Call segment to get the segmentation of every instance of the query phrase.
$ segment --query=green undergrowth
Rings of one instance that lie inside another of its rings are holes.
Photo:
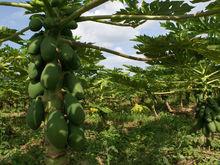
[[[87,114],[85,125],[85,131],[87,140],[86,149],[81,152],[76,152],[68,150],[69,159],[71,164],[83,164],[87,165],[106,164],[113,164],[122,165],[126,164],[131,165],[135,164],[144,165],[148,165],[191,164],[205,165],[207,164],[218,165],[220,162],[220,140],[216,134],[208,147],[207,142],[200,132],[196,133],[192,131],[192,127],[193,119],[188,116],[180,116],[164,113],[160,113],[158,117],[142,114],[129,114],[113,113],[106,117],[103,125],[103,119],[97,114]],[[0,160],[1,164],[23,165],[33,164],[31,165],[43,164],[44,155],[43,140],[43,131],[42,127],[37,131],[33,131],[28,128],[25,122],[24,113],[18,113],[13,110],[1,110],[0,113],[0,135],[1,139],[0,150]]]

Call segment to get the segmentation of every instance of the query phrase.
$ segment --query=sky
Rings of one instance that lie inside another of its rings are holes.
[[[142,25],[136,28],[122,27],[107,25],[99,23],[95,23],[90,21],[80,23],[77,29],[73,31],[74,36],[75,35],[81,36],[81,41],[86,42],[92,42],[98,45],[121,52],[131,55],[142,57],[142,55],[136,55],[136,52],[134,48],[135,42],[129,41],[135,37],[135,36],[143,34],[154,36],[165,34],[167,31],[160,27],[159,21],[148,21]],[[16,29],[21,29],[28,26],[29,20],[28,15],[24,15],[25,10],[20,8],[0,6],[0,26],[5,26]],[[144,67],[148,66],[146,63],[127,59],[107,53],[103,53],[106,59],[101,62],[101,64],[108,68],[123,68],[123,64]],[[119,9],[124,7],[122,3],[118,2],[110,2],[106,2],[106,3],[84,14],[85,15],[99,15],[112,14],[119,10]],[[197,4],[193,12],[201,11],[205,6],[201,4]],[[34,33],[28,32],[21,38],[28,39]],[[26,2],[23,0],[3,0],[10,2]],[[10,42],[6,42],[6,44],[9,44],[15,47],[19,46]],[[146,1],[149,2],[149,0]]]

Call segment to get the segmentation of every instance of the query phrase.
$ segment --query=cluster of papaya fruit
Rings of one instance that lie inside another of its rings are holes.
[[[216,132],[220,132],[220,107],[217,100],[214,98],[207,98],[206,100],[199,102],[197,107],[196,110],[196,115],[197,121],[196,126],[198,129],[202,129],[202,131],[205,136],[209,136],[211,134]]]
[[[28,49],[28,54],[30,54],[31,60],[30,64],[28,66],[28,74],[30,81],[28,88],[28,92],[31,99],[31,102],[27,113],[26,120],[29,127],[34,130],[38,129],[44,120],[46,124],[45,132],[47,141],[53,146],[58,149],[65,149],[67,145],[76,150],[81,149],[84,144],[85,140],[84,132],[82,126],[85,119],[85,114],[79,100],[83,99],[83,89],[80,81],[76,76],[75,71],[80,68],[80,61],[76,50],[71,45],[60,40],[61,37],[72,37],[71,29],[77,28],[77,24],[74,20],[64,27],[57,24],[56,19],[47,15],[35,14],[30,17],[29,27],[35,34],[31,37]],[[51,6],[58,7],[62,0],[54,0],[50,2]],[[43,27],[44,29],[40,31]]]

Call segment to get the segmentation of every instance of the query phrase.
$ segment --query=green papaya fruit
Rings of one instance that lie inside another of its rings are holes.
[[[201,106],[199,109],[198,113],[198,117],[201,118],[203,118],[205,114],[205,106]]]
[[[47,64],[42,72],[41,77],[41,83],[43,86],[45,88],[49,90],[55,90],[57,86],[58,85],[62,75],[61,67],[55,62],[52,62]]]
[[[210,121],[207,125],[207,127],[211,133],[212,133],[216,132],[216,128],[215,123],[213,120],[211,123]]]
[[[44,61],[49,62],[53,61],[57,55],[57,42],[55,38],[51,36],[48,36],[44,38],[40,46],[41,54],[42,57]]]
[[[74,13],[72,12],[74,12],[78,9],[80,9],[76,6],[63,6],[61,9],[63,15],[67,15],[68,16],[72,14]]]
[[[52,111],[49,115],[47,123],[46,134],[46,136],[48,140],[55,148],[60,149],[64,149],[67,144],[68,134],[68,127],[63,115],[60,111]]]
[[[71,125],[70,128],[70,133],[68,139],[68,143],[70,147],[74,150],[78,151],[83,149],[85,146],[85,139],[84,130],[80,127],[75,126]]]
[[[32,41],[29,46],[28,49],[28,53],[32,55],[36,55],[40,53],[40,49],[41,43],[43,39],[43,36],[39,35],[41,36],[35,37],[30,41]]]
[[[80,65],[80,60],[77,54],[75,53],[78,53],[74,50],[72,48],[70,45],[65,43],[60,46],[60,58],[62,65],[63,70],[69,71],[74,70],[76,70],[80,68],[81,64]]]
[[[45,34],[43,33],[45,32],[41,31],[37,33],[34,33],[29,40],[32,41],[38,37],[43,36]]]
[[[34,14],[30,16],[30,19],[39,18],[42,20],[46,17],[45,16],[44,14]]]
[[[51,17],[47,17],[44,19],[43,26],[46,28],[44,29],[49,29],[57,27],[58,26],[57,22],[58,24],[58,20],[55,18]]]
[[[34,83],[36,82],[30,82],[28,87],[28,91],[29,95],[31,98],[35,98],[40,95],[43,94],[44,90],[44,89],[40,82]]]
[[[202,132],[206,137],[210,135],[210,132],[208,128],[206,127],[208,126],[205,126],[202,128]]]
[[[35,65],[37,69],[42,70],[43,66],[45,65],[43,60],[41,56],[39,55],[37,55],[32,58],[33,60],[32,61]]]
[[[204,126],[204,122],[203,119],[200,118],[195,122],[194,127],[195,128],[198,130],[202,128]]]
[[[63,36],[72,38],[73,37],[72,32],[70,29],[64,29],[61,31],[61,35],[63,35]]]
[[[65,26],[66,29],[77,29],[78,25],[76,21],[74,21],[74,20],[70,22],[66,25]]]
[[[35,32],[40,30],[41,29],[43,25],[42,21],[40,17],[34,17],[30,20],[29,25],[29,27],[31,31]]]
[[[66,2],[66,0],[50,0],[50,5],[53,7],[58,7],[64,5]]]
[[[207,122],[211,122],[213,120],[212,113],[212,109],[208,107],[206,107],[205,116],[204,117]]]
[[[70,104],[67,108],[66,110],[67,112],[67,116],[70,122],[76,125],[80,125],[84,122],[85,118],[85,111],[84,113],[83,108],[80,103],[72,103],[74,104]]]
[[[43,103],[40,98],[37,98],[33,100],[30,104],[29,108],[27,112],[26,119],[26,121],[28,125],[31,129],[35,130],[39,128],[41,124],[44,119],[44,108]]]
[[[64,43],[60,45],[60,59],[64,64],[67,63],[72,60],[74,52],[74,51],[70,45],[66,43]]]
[[[220,122],[220,114],[218,115],[217,116],[216,114],[215,119]]]
[[[64,97],[64,106],[66,110],[67,116],[70,122],[76,125],[79,125],[83,123],[85,119],[85,112],[84,114],[83,108],[79,102],[78,102],[77,98],[72,95],[73,94],[67,93]]]
[[[65,88],[66,87],[69,91],[71,93],[78,99],[80,100],[84,98],[84,91],[80,81],[77,77],[74,76],[74,74],[68,73],[64,75],[64,80],[63,84]]]
[[[37,79],[38,78],[40,74],[39,71],[34,63],[29,63],[28,68],[28,75],[31,80]]]
[[[65,93],[64,100],[65,109],[67,109],[68,106],[75,103],[79,103],[79,102],[76,97],[74,97],[71,93],[67,93],[66,95]]]
[[[217,102],[212,98],[208,98],[207,100],[209,107],[215,111],[216,112],[220,112],[220,108]]]
[[[215,123],[217,133],[218,132],[220,132],[220,122],[218,121],[214,121]]]

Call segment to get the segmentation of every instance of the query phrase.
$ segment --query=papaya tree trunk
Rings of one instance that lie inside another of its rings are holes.
[[[45,126],[44,131],[45,141],[44,146],[45,144],[45,158],[44,160],[46,165],[68,165],[69,163],[68,157],[66,153],[66,149],[58,149],[53,146],[49,141],[46,136],[47,126]],[[62,91],[60,90],[57,91],[59,92],[55,92],[45,91],[44,99],[46,107],[46,110],[48,113],[54,110],[58,110],[62,112],[64,110],[58,107],[60,107],[61,106],[58,101],[59,100],[63,101]],[[48,120],[48,115],[46,115],[45,123],[46,122],[47,124]],[[53,137],[56,138],[58,137]]]
[[[68,165],[69,163],[68,157],[65,150],[59,150],[54,147],[50,144],[46,138],[45,136],[45,138],[45,164],[48,165]]]

